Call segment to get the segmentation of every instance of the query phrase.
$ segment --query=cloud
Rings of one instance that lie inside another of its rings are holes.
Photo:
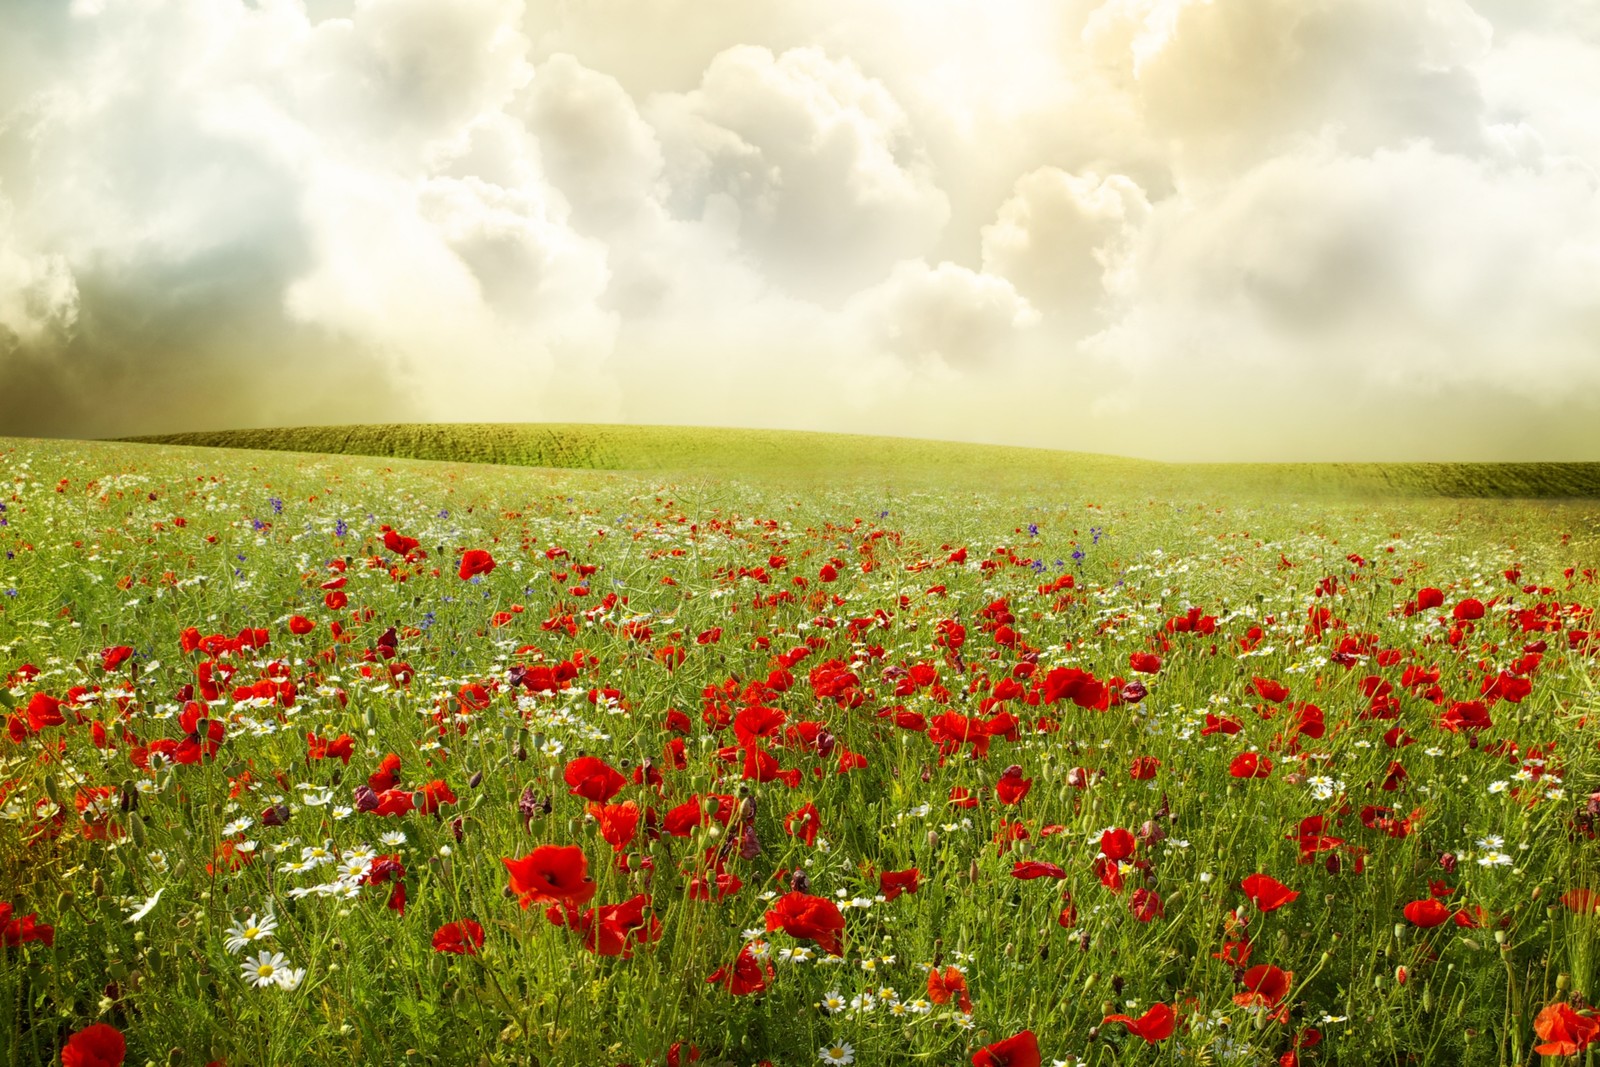
[[[1600,410],[1600,144],[1600,17],[1586,0],[1022,0],[998,6],[978,0],[598,0],[583,4],[510,0],[19,0],[0,7],[0,433],[101,434],[358,419],[597,419],[881,430],[1187,457],[1365,454],[1600,457],[1578,419]],[[1310,442],[1308,410],[1329,430]]]
[[[733,210],[741,248],[758,258],[770,276],[797,295],[836,301],[878,278],[894,261],[921,253],[933,244],[949,214],[948,200],[936,184],[903,109],[882,84],[864,75],[852,61],[830,57],[818,48],[793,49],[777,55],[762,47],[738,46],[715,56],[696,90],[654,98],[648,113],[663,137],[674,213],[691,219],[711,210]]]
[[[1124,175],[1069,174],[1055,167],[1043,167],[1020,178],[1011,197],[1002,205],[995,221],[982,229],[983,269],[1008,279],[1036,306],[1061,314],[1064,329],[1084,331],[1103,311],[1107,272],[1123,266],[1130,242],[1151,213],[1144,189]]]
[[[1004,279],[945,262],[931,267],[923,260],[907,260],[897,264],[887,279],[853,297],[848,312],[860,318],[875,346],[912,363],[940,368],[973,369],[991,365],[1009,353],[1014,335],[1038,323],[1039,313]]]

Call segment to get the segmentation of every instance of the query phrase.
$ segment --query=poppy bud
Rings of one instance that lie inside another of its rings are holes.
[[[929,830],[927,836],[927,844],[929,849],[937,849],[939,842],[939,837],[937,831],[933,830]]]
[[[482,782],[484,775],[481,769],[472,774],[469,778],[468,782],[469,788],[477,788]]]
[[[1397,984],[1404,986],[1408,979],[1408,972],[1406,967],[1402,965],[1396,967],[1394,975]]]

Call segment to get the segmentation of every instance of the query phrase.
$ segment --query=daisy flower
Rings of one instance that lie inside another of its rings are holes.
[[[229,952],[236,952],[245,948],[250,942],[270,936],[277,928],[277,921],[273,913],[269,912],[259,919],[253,912],[247,921],[235,920],[230,926],[225,946]]]
[[[854,1051],[850,1044],[843,1042],[838,1042],[826,1046],[819,1051],[819,1059],[826,1064],[848,1065],[854,1062]]]
[[[282,954],[263,950],[254,958],[247,958],[241,963],[242,977],[258,989],[273,985],[282,985],[284,971],[289,970],[289,961]]]

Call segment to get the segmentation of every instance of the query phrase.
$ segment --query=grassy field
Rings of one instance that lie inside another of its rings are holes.
[[[315,427],[192,433],[132,439],[148,443],[406,458],[570,469],[787,474],[823,473],[861,478],[886,477],[920,484],[995,479],[1009,485],[1069,483],[1091,489],[1142,487],[1163,496],[1193,492],[1264,495],[1496,498],[1600,498],[1600,463],[1218,464],[1166,464],[1094,454],[896,438],[780,431],[576,424],[415,424]]]
[[[233,436],[303,449],[428,451],[465,435],[481,458],[568,470],[155,445],[0,439],[0,1063],[99,1063],[79,1051],[125,1046],[127,1063],[604,1065],[1475,1064],[1582,1062],[1600,1029],[1600,662],[1600,502],[1438,498],[1435,494],[1583,495],[1589,468],[1507,470],[1318,468],[1234,472],[909,442],[653,430],[460,427]]]

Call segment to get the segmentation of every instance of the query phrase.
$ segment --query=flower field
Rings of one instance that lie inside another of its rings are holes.
[[[1600,504],[1478,500],[1307,502],[1228,491],[1158,497],[1127,481],[886,486],[867,478],[661,477],[132,445],[0,440],[0,1061],[9,1064],[894,1064],[1523,1064],[1600,1048],[1600,618]]]

